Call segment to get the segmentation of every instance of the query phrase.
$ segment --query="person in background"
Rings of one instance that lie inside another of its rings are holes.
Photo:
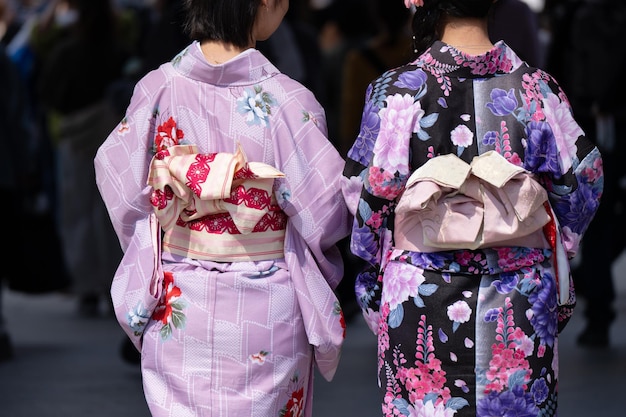
[[[309,89],[282,73],[254,47],[258,41],[265,40],[277,29],[288,10],[290,0],[186,0],[185,28],[193,41],[171,61],[150,72],[138,82],[125,115],[98,150],[95,160],[96,180],[124,253],[110,290],[118,323],[140,351],[144,393],[152,416],[192,415],[271,416],[289,415],[312,416],[314,363],[324,378],[331,380],[336,372],[345,333],[345,320],[333,291],[343,275],[343,263],[335,244],[349,233],[350,215],[341,194],[341,172],[345,163],[328,139],[324,111]]]
[[[39,100],[45,112],[47,131],[56,150],[57,160],[57,200],[61,240],[67,267],[73,283],[72,291],[78,296],[79,313],[87,318],[101,315],[102,309],[110,306],[109,290],[111,280],[122,254],[115,234],[96,186],[93,159],[97,149],[119,119],[105,96],[109,85],[121,76],[128,54],[123,44],[115,9],[109,0],[58,0],[55,22],[64,22],[62,27],[50,30],[63,31],[41,62],[36,81]]]
[[[572,315],[576,297],[567,263],[577,252],[582,238],[599,206],[603,183],[602,157],[575,120],[566,95],[552,75],[527,64],[502,40],[492,44],[487,30],[493,0],[404,0],[405,5],[415,8],[413,23],[415,59],[373,81],[368,88],[362,126],[346,162],[343,190],[349,208],[355,216],[350,245],[354,254],[367,261],[367,268],[357,277],[356,294],[367,322],[378,337],[377,363],[382,416],[429,415],[464,417],[519,415],[537,417],[557,414],[559,377],[558,356],[559,333]]]
[[[339,153],[345,156],[358,134],[362,115],[361,106],[368,84],[386,71],[399,66],[407,62],[411,56],[410,11],[400,2],[390,2],[386,0],[370,0],[368,4],[372,18],[377,24],[376,34],[363,45],[350,49],[346,54],[341,78],[340,107],[339,113],[340,124],[338,142]]]
[[[8,56],[4,45],[0,43],[0,99],[0,142],[8,157],[0,167],[0,190],[4,200],[0,207],[0,214],[6,221],[4,228],[6,236],[15,238],[22,233],[20,226],[22,196],[24,183],[28,174],[24,167],[28,167],[29,138],[26,115],[26,92],[16,66]],[[9,262],[0,273],[0,363],[13,357],[13,346],[4,319],[2,303],[4,285],[8,279],[19,277],[21,268],[28,267],[17,262]]]
[[[582,128],[602,152],[605,172],[603,203],[590,226],[573,270],[573,274],[577,290],[584,302],[585,325],[577,339],[578,345],[589,348],[605,348],[611,345],[610,330],[617,316],[615,304],[616,293],[613,270],[613,266],[622,253],[626,245],[626,223],[625,192],[626,166],[621,162],[626,152],[626,144],[623,138],[626,133],[626,106],[621,98],[626,92],[622,81],[626,68],[626,56],[614,53],[614,45],[620,45],[626,42],[626,4],[620,0],[547,2],[553,35],[549,50],[549,67],[567,89],[574,113]]]
[[[494,43],[502,39],[522,59],[530,65],[536,67],[543,67],[544,63],[544,49],[539,36],[540,33],[539,16],[524,0],[496,0],[494,4],[489,21],[489,37]]]
[[[384,72],[406,63],[411,55],[410,12],[401,2],[390,2],[386,0],[369,0],[367,9],[373,21],[377,22],[377,32],[369,40],[346,51],[339,85],[339,126],[335,140],[336,147],[344,158],[358,134],[361,121],[362,111],[361,106],[368,84]],[[357,316],[360,311],[354,292],[354,285],[357,274],[364,266],[363,260],[353,255],[349,248],[349,236],[340,242],[345,266],[345,275],[337,290],[348,321]]]

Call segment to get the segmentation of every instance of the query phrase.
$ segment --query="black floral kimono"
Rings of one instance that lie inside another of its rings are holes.
[[[356,292],[366,320],[378,337],[378,374],[383,416],[512,416],[545,417],[557,415],[558,334],[571,315],[576,300],[568,269],[557,263],[555,239],[564,250],[565,261],[575,255],[583,235],[598,208],[603,185],[602,156],[574,120],[568,100],[556,81],[544,71],[527,66],[503,41],[483,55],[471,56],[439,41],[412,63],[385,73],[368,87],[359,136],[349,152],[344,172],[344,196],[355,217],[350,250],[369,265],[357,278]],[[541,231],[549,245],[530,246],[498,245],[470,249],[462,247],[425,252],[396,246],[397,207],[412,174],[430,160],[441,155],[454,155],[468,164],[491,150],[533,177],[547,193],[546,209],[552,219]]]

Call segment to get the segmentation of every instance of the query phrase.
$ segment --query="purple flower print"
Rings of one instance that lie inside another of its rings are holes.
[[[541,284],[529,295],[528,300],[531,305],[533,315],[530,320],[535,332],[543,345],[553,346],[557,333],[558,327],[558,319],[555,313],[557,306],[557,300],[554,277],[549,273],[544,273],[541,278]]]
[[[511,114],[518,106],[518,104],[513,87],[507,92],[502,89],[496,88],[492,90],[490,95],[492,102],[487,103],[486,105],[491,111],[494,115],[499,116],[505,116]]]
[[[531,388],[531,393],[534,399],[536,404],[539,404],[545,401],[548,397],[549,393],[549,389],[546,382],[544,378],[541,378],[534,381]]]
[[[511,292],[511,291],[515,289],[518,283],[518,278],[515,272],[500,273],[500,279],[493,281],[493,285],[499,293],[503,294],[507,294]]]
[[[481,399],[477,405],[477,416],[484,417],[502,416],[503,417],[536,417],[540,411],[535,404],[531,395],[524,392],[521,386],[516,386],[510,391],[497,392],[493,391],[486,397]]]
[[[377,279],[377,275],[373,272],[363,272],[356,277],[355,284],[355,290],[356,298],[361,308],[366,308],[372,299],[374,295],[374,291],[378,288]]]
[[[349,151],[347,156],[363,165],[367,166],[371,160],[373,155],[373,149],[375,140],[379,127],[380,120],[378,116],[379,107],[375,105],[373,101],[368,100],[365,104],[362,117],[360,132],[353,146]]]
[[[376,255],[378,250],[374,235],[370,229],[366,226],[353,229],[352,240],[350,246],[352,253],[372,264],[374,264]]]
[[[540,172],[553,174],[556,178],[560,178],[562,174],[558,162],[558,152],[553,132],[548,123],[532,121],[526,127],[525,131],[528,145],[526,151],[524,163],[524,168],[532,172],[536,173]]]
[[[565,196],[562,200],[558,201],[555,206],[555,213],[564,213],[561,217],[561,226],[567,226],[574,232],[581,235],[587,227],[591,214],[595,212],[599,204],[598,197],[599,190],[591,185],[593,184],[579,183],[579,187],[570,194]]]
[[[484,134],[482,141],[482,144],[488,146],[494,146],[498,137],[498,133],[494,131],[489,131]]]
[[[421,69],[416,69],[418,70],[404,72],[398,77],[398,81],[395,82],[394,85],[401,88],[405,88],[417,91],[426,83],[427,77],[426,73]]]

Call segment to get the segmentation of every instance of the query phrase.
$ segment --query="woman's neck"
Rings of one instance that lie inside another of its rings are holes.
[[[491,50],[494,46],[488,35],[487,19],[459,18],[450,18],[443,24],[443,32],[441,41],[463,52],[473,55],[479,55]]]
[[[203,41],[201,44],[201,49],[206,60],[213,65],[219,65],[224,63],[250,48],[250,47],[243,48],[239,47],[219,41]]]

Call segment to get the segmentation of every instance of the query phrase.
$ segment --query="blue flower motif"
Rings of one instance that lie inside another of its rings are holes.
[[[518,281],[518,275],[514,272],[504,272],[499,275],[500,279],[493,281],[493,285],[499,293],[504,294],[508,294],[517,287]]]
[[[368,100],[365,104],[362,117],[360,132],[355,142],[349,151],[347,156],[351,159],[356,161],[367,167],[373,156],[373,151],[375,140],[379,130],[380,123],[380,119],[378,115],[378,108],[373,101]]]
[[[502,89],[496,88],[492,90],[490,95],[492,102],[486,104],[487,108],[489,108],[494,115],[499,116],[505,116],[510,114],[517,108],[518,104],[517,100],[515,96],[514,89],[512,88],[507,92]]]
[[[524,168],[535,173],[546,173],[554,175],[556,179],[562,176],[558,160],[558,152],[553,132],[549,124],[541,121],[532,121],[526,126],[525,130],[528,145],[525,153],[524,164]]]
[[[552,347],[554,344],[558,329],[558,318],[555,312],[557,309],[557,295],[555,287],[555,280],[552,274],[548,273],[543,273],[541,277],[541,285],[538,285],[533,292],[529,295],[528,300],[532,307],[533,315],[530,321],[538,338],[540,339],[542,344]]]
[[[541,378],[534,381],[531,387],[531,393],[534,399],[536,404],[539,404],[545,401],[548,397],[549,393],[549,389],[546,382],[544,378]]]
[[[361,308],[366,308],[374,296],[374,292],[378,289],[377,279],[377,275],[373,272],[364,272],[359,274],[356,278],[355,283],[355,290],[356,298]]]
[[[374,234],[366,225],[362,227],[353,229],[352,239],[350,246],[352,253],[373,265],[378,250],[377,247]]]
[[[554,208],[556,213],[561,220],[561,226],[568,226],[574,233],[582,234],[586,229],[592,216],[596,211],[599,205],[598,194],[602,191],[588,183],[579,183],[579,187],[570,194],[567,195],[557,202]]]
[[[254,89],[245,89],[243,96],[237,100],[237,111],[241,114],[245,116],[247,125],[262,125],[263,127],[267,127],[269,123],[269,117],[271,114],[271,106],[276,105],[276,102],[270,93],[263,91],[262,87],[258,86],[254,86]]]
[[[398,77],[398,81],[395,82],[394,85],[400,88],[405,88],[417,91],[426,83],[427,78],[427,74],[421,69],[417,69],[413,71],[409,71],[401,73]]]
[[[494,146],[498,137],[498,133],[494,131],[489,131],[484,134],[482,141],[482,144],[488,146]]]
[[[500,393],[493,391],[487,396],[481,399],[477,404],[477,416],[486,417],[498,416],[507,417],[535,417],[539,415],[539,410],[535,404],[532,397],[529,393],[525,393],[521,387],[518,386],[509,391],[504,391]]]

